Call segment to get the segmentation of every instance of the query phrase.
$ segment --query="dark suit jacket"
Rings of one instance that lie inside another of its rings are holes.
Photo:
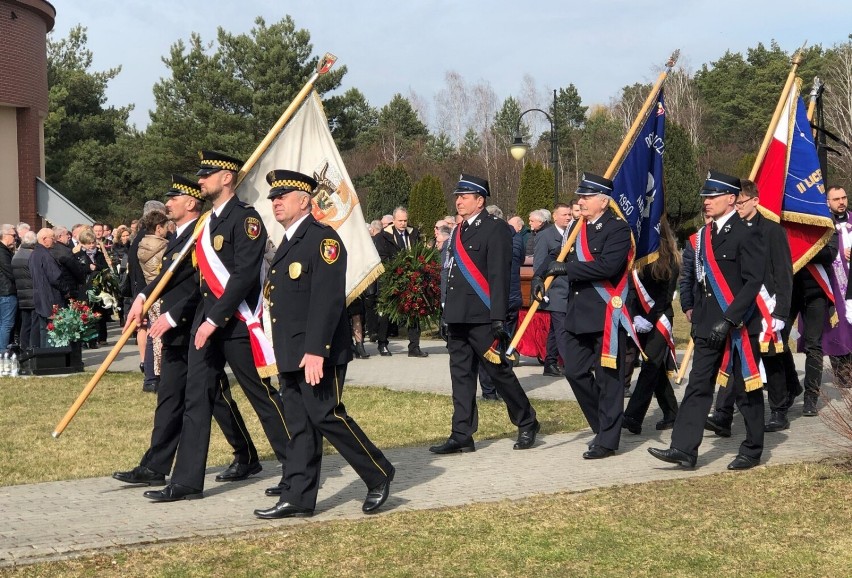
[[[763,239],[756,228],[747,226],[735,213],[713,240],[713,249],[720,271],[735,298],[725,310],[717,301],[709,283],[706,279],[696,297],[696,302],[692,318],[695,337],[708,338],[714,324],[726,317],[736,325],[746,323],[750,335],[758,335],[761,329],[761,319],[754,302],[764,281],[766,264],[766,253]],[[703,237],[701,241],[701,254],[705,252]]]
[[[85,283],[89,273],[89,267],[77,258],[70,247],[56,241],[49,251],[53,256],[59,265],[62,273],[63,283],[68,289],[71,297],[79,300],[86,298],[85,291]]]
[[[588,248],[595,261],[583,262],[579,260],[575,247],[570,248],[566,260],[568,273],[565,277],[570,283],[570,295],[567,306],[566,329],[574,334],[596,333],[604,330],[607,302],[598,293],[592,283],[599,281],[608,281],[616,286],[626,270],[627,258],[631,243],[631,235],[629,225],[608,208],[594,224],[583,221],[586,231]],[[579,225],[580,221],[574,221],[569,232]]]
[[[378,239],[376,243],[377,249],[382,262],[386,262],[393,258],[397,253],[405,248],[394,226],[390,225],[381,231],[377,236]],[[406,227],[406,233],[408,240],[408,246],[411,247],[420,242],[420,233],[418,229],[411,227]]]
[[[34,309],[40,317],[47,318],[52,315],[52,309],[54,305],[64,306],[64,296],[67,292],[67,287],[63,284],[60,267],[47,248],[37,243],[34,247],[33,251],[29,258],[29,266],[33,284],[33,297]]]
[[[630,291],[630,311],[633,316],[641,316],[654,325],[662,315],[667,315],[670,321],[673,321],[673,310],[672,306],[673,296],[678,284],[679,272],[678,267],[672,262],[672,275],[667,279],[653,279],[649,267],[643,267],[637,276],[654,303],[649,312],[645,312],[638,298],[638,290]]]
[[[455,228],[450,239],[451,250],[455,253],[456,237],[461,233],[461,239],[471,260],[487,281],[490,289],[490,310],[485,305],[458,268],[458,256],[455,255],[448,279],[448,285],[444,313],[444,318],[447,323],[466,323],[485,324],[495,320],[505,321],[507,312],[512,252],[512,231],[505,221],[492,216],[483,210],[463,234],[461,224]]]
[[[543,270],[551,262],[557,258],[562,248],[562,234],[554,224],[539,231],[535,243],[533,255],[533,266],[536,271]],[[566,312],[569,293],[570,289],[568,280],[564,277],[555,277],[546,293],[550,302],[540,304],[539,310]]]
[[[202,299],[193,324],[193,331],[209,317],[219,328],[216,333],[222,338],[248,335],[247,325],[235,317],[240,303],[245,300],[250,309],[254,309],[261,296],[260,274],[267,242],[267,232],[257,211],[251,206],[233,197],[225,204],[220,215],[211,223],[209,235],[214,249],[217,243],[217,238],[221,238],[221,248],[215,252],[231,275],[221,298],[217,298],[201,275],[200,283]],[[256,236],[249,234],[249,226],[256,227]]]
[[[318,222],[312,215],[308,215],[295,232],[289,242],[284,240],[274,256],[269,270],[270,310],[274,350],[278,369],[282,372],[297,372],[305,352],[326,358],[325,365],[343,365],[352,359],[349,325],[346,309],[345,279],[347,262],[347,253],[340,238],[332,228]]]
[[[746,225],[756,227],[761,236],[763,244],[766,249],[767,258],[764,284],[769,294],[775,296],[776,302],[773,317],[782,320],[786,320],[790,313],[793,284],[793,274],[791,253],[786,233],[781,225],[764,217],[759,211]]]
[[[174,273],[164,291],[160,294],[161,304],[161,316],[167,313],[178,325],[164,334],[162,338],[163,344],[167,346],[182,347],[188,346],[190,342],[190,328],[201,297],[195,268],[192,263],[192,251],[183,260]],[[180,236],[172,239],[169,243],[162,258],[162,264],[160,272],[142,291],[146,297],[150,296],[173,261],[192,235],[197,220],[193,220],[182,232]]]

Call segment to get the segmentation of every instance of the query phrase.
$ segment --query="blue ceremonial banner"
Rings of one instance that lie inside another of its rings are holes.
[[[614,199],[622,215],[629,224],[633,233],[636,247],[635,262],[640,265],[655,260],[659,247],[660,220],[665,210],[665,204],[663,180],[663,157],[665,145],[665,109],[663,92],[661,88],[654,105],[650,107],[641,129],[637,133],[626,155],[613,180],[615,186]]]
[[[784,190],[782,209],[782,219],[789,219],[793,214],[804,215],[810,217],[823,217],[828,220],[820,225],[833,226],[831,213],[826,202],[826,193],[812,130],[807,115],[807,108],[801,96],[799,96],[793,125],[790,136],[789,161]]]

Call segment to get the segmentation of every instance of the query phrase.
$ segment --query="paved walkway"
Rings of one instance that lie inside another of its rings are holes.
[[[259,521],[251,514],[254,508],[272,506],[276,500],[263,496],[263,489],[278,482],[281,473],[276,463],[265,462],[263,473],[244,482],[219,484],[212,478],[222,467],[209,468],[204,500],[155,505],[141,496],[145,488],[125,486],[108,477],[5,487],[0,488],[0,567],[78,555],[97,550],[215,535],[228,535],[256,529],[329,520],[362,518],[360,507],[367,489],[337,454],[323,459],[323,481],[316,515],[308,520]],[[617,457],[589,463],[580,457],[592,435],[590,431],[542,436],[532,451],[512,451],[513,440],[505,439],[477,443],[476,453],[445,456],[431,455],[425,447],[389,450],[385,453],[398,469],[391,496],[382,510],[387,513],[520,498],[532,495],[706,475],[723,471],[735,454],[744,430],[740,419],[735,420],[734,435],[729,439],[707,435],[701,449],[698,469],[691,471],[669,466],[650,457],[645,448],[667,446],[671,432],[656,432],[652,425],[661,417],[657,408],[645,419],[648,426],[640,437],[625,432]],[[450,393],[447,353],[441,342],[428,341],[422,346],[431,356],[426,359],[408,359],[402,341],[390,344],[395,356],[352,361],[346,381],[351,385],[377,384],[394,389]],[[819,418],[802,418],[800,401],[791,411],[792,425],[789,431],[767,435],[763,463],[776,464],[816,460],[842,452],[835,436]],[[566,380],[543,377],[535,360],[527,360],[517,371],[522,384],[533,399],[572,399]],[[138,372],[136,356],[127,354],[112,368]],[[106,356],[107,349],[86,352],[87,361],[94,363]],[[837,396],[834,387],[825,387],[826,393]],[[831,372],[826,371],[826,383],[831,381]],[[681,397],[683,386],[676,389]]]

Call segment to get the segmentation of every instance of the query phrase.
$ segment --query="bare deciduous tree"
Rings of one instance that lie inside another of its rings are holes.
[[[827,122],[830,128],[839,138],[852,145],[852,40],[833,47],[834,57],[827,71],[826,80],[826,92],[823,97],[826,117]],[[842,181],[848,183],[852,177],[849,160],[851,152],[847,149],[843,149],[842,156],[829,154],[829,163],[838,176],[830,178],[834,182]]]

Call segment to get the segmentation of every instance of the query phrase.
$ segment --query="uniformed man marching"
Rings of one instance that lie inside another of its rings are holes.
[[[311,195],[318,185],[315,180],[301,173],[285,170],[273,170],[267,176],[275,218],[285,228],[285,236],[270,265],[268,284],[273,341],[283,400],[285,421],[290,435],[284,484],[279,502],[271,508],[254,510],[257,517],[267,519],[311,516],[316,506],[322,456],[322,438],[327,439],[365,482],[368,492],[362,507],[364,513],[373,513],[387,500],[395,469],[346,412],[342,397],[347,364],[352,358],[349,324],[346,309],[345,280],[348,254],[335,230],[317,221],[311,214],[312,204]]]
[[[484,358],[495,340],[507,341],[504,326],[507,310],[512,252],[512,233],[508,223],[489,214],[484,210],[485,200],[490,194],[488,181],[474,176],[462,174],[454,192],[457,212],[463,218],[448,241],[453,260],[448,279],[444,315],[448,328],[448,346],[454,410],[450,437],[442,444],[430,447],[431,453],[442,454],[475,451],[473,435],[478,430],[478,412],[476,402],[476,383],[478,366],[482,367],[505,402],[511,422],[518,428],[519,434],[513,449],[527,449],[532,447],[540,428],[536,414],[509,363],[504,360],[496,364]]]
[[[271,346],[263,333],[260,317],[262,313],[261,271],[268,236],[256,210],[236,197],[236,180],[243,161],[218,152],[201,151],[200,169],[197,174],[202,196],[213,203],[209,216],[195,226],[202,228],[194,248],[200,277],[201,300],[192,323],[192,343],[189,349],[185,406],[181,435],[170,484],[161,491],[145,491],[145,497],[160,502],[200,498],[202,494],[210,434],[212,403],[226,361],[256,413],[277,458],[283,465],[288,438],[284,424],[281,401],[269,378],[260,374],[274,371],[274,358]],[[256,461],[248,464],[235,463],[225,472],[226,480],[243,479],[262,470],[261,464]]]
[[[544,271],[538,270],[531,286],[531,293],[538,299],[543,298],[543,278],[552,275],[565,275],[571,284],[565,324],[567,332],[565,375],[584,414],[595,435],[583,457],[587,459],[599,459],[612,456],[619,447],[623,416],[624,380],[623,358],[628,320],[626,313],[628,255],[631,247],[631,232],[628,224],[608,208],[614,189],[612,180],[590,173],[584,173],[577,190],[582,218],[571,227],[580,227],[575,243],[564,262],[552,261]]]
[[[699,230],[696,239],[696,277],[700,285],[692,315],[695,352],[688,385],[674,425],[670,449],[649,448],[650,454],[663,461],[693,468],[696,464],[698,449],[701,443],[707,414],[712,402],[714,387],[717,382],[735,388],[736,401],[745,422],[747,435],[736,457],[727,467],[732,470],[748,469],[757,465],[762,455],[764,432],[764,403],[759,365],[761,318],[755,303],[764,280],[766,254],[763,239],[757,227],[750,227],[736,213],[735,204],[741,191],[741,179],[711,170],[700,193],[703,198],[704,213],[714,220]]]
[[[151,485],[165,485],[165,477],[171,470],[182,429],[187,379],[187,361],[191,338],[190,324],[201,297],[191,259],[185,258],[174,272],[169,284],[161,295],[161,314],[149,331],[149,336],[162,338],[162,365],[150,445],[137,467],[129,471],[114,472],[113,477],[125,483]],[[168,269],[172,261],[191,238],[194,226],[201,213],[204,201],[197,183],[179,175],[173,175],[172,185],[167,193],[166,209],[169,217],[174,220],[177,227],[176,236],[169,242],[162,259],[161,273],[137,296],[127,316],[125,330],[133,321],[140,322],[142,306]],[[257,452],[237,406],[231,396],[227,378],[223,372],[215,394],[213,414],[225,437],[234,449],[234,463],[239,464],[256,464],[258,460]],[[218,475],[219,481],[227,481],[232,474],[226,471]]]

